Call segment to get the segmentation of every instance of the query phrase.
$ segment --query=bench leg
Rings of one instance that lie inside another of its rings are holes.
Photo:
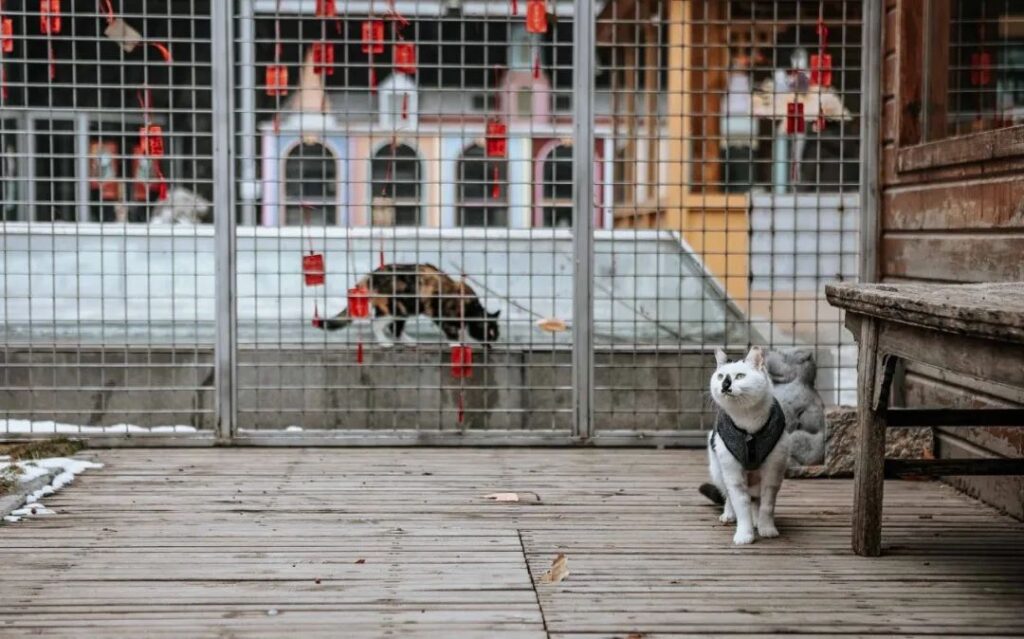
[[[855,553],[862,556],[879,556],[881,552],[881,525],[884,479],[884,468],[886,425],[883,413],[875,410],[873,403],[878,354],[878,323],[874,319],[864,318],[861,327],[858,366],[858,446],[854,472],[854,502],[852,528],[852,548]]]

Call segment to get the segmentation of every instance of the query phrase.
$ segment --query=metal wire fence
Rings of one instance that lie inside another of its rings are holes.
[[[711,422],[706,385],[716,346],[738,353],[752,344],[807,351],[817,368],[809,376],[826,404],[853,403],[856,351],[838,316],[822,301],[823,282],[857,277],[862,3],[856,0],[613,0],[591,3],[556,0],[415,1],[241,0],[222,6],[207,0],[66,2],[2,0],[2,118],[3,376],[0,380],[0,436],[55,431],[123,436],[188,431],[191,437],[249,442],[448,443],[697,443]]]

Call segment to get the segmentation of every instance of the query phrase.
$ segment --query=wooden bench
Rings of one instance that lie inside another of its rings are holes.
[[[901,284],[836,284],[825,287],[829,304],[846,310],[846,325],[858,341],[858,448],[855,466],[855,487],[852,532],[853,551],[864,556],[881,555],[881,521],[884,478],[905,475],[1024,475],[1024,459],[948,460],[885,460],[885,433],[888,426],[1024,426],[1024,409],[898,409],[889,407],[889,394],[896,362],[901,359],[925,364],[978,380],[988,380],[1024,389],[1024,282],[969,285]]]

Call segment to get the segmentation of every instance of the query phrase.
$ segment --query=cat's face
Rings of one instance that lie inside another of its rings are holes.
[[[722,349],[716,350],[717,368],[710,380],[710,391],[717,404],[726,408],[733,406],[755,405],[773,390],[766,366],[764,355],[760,347],[753,347],[745,359],[730,363]]]
[[[498,318],[500,315],[500,310],[493,313],[489,313],[481,306],[479,307],[480,315],[473,319],[467,319],[467,329],[471,337],[481,343],[489,343],[496,342],[499,337]]]

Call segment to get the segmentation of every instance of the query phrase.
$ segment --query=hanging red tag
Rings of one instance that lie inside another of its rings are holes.
[[[393,57],[395,69],[399,72],[410,75],[414,75],[416,71],[416,48],[412,43],[406,42],[399,42],[394,45]]]
[[[500,198],[500,191],[499,172],[498,167],[495,163],[492,170],[492,186],[491,197],[496,200]]]
[[[39,8],[40,26],[41,33],[49,35],[59,34],[62,28],[61,19],[61,9],[60,0],[40,0]]]
[[[404,121],[408,119],[409,97],[409,93],[403,93],[402,98],[402,104],[401,117]]]
[[[536,80],[540,79],[541,75],[541,66],[540,55],[538,51],[534,56],[533,71],[533,78]]]
[[[146,155],[156,158],[162,157],[165,152],[161,125],[151,124],[140,128],[139,133],[140,142]]]
[[[486,129],[486,155],[489,157],[499,157],[504,158],[507,154],[507,125],[501,121],[496,119],[492,119],[487,122]]]
[[[380,20],[369,20],[362,23],[362,52],[367,53],[379,54],[384,52],[384,22]]]
[[[519,12],[518,7],[518,0],[511,0],[511,15],[513,16],[517,16]]]
[[[284,96],[288,94],[288,86],[289,82],[288,75],[288,68],[283,65],[273,65],[267,67],[265,80],[266,88],[266,94],[269,96]]]
[[[327,75],[329,76],[334,74],[334,44],[325,42],[315,42],[313,45],[313,71],[318,75]]]
[[[526,18],[526,29],[528,33],[541,34],[546,33],[548,29],[547,10],[545,0],[528,0]]]
[[[464,392],[460,389],[457,396],[457,422],[461,424],[464,422],[465,413],[464,406]]]
[[[3,43],[0,47],[4,53],[12,53],[14,50],[14,27],[12,18],[3,18],[0,22],[0,43]]]
[[[336,17],[337,15],[335,0],[317,0],[316,4],[315,15],[323,18]]]
[[[314,286],[323,285],[325,281],[324,259],[322,254],[318,253],[311,253],[303,256],[302,263],[305,285],[308,286]]]
[[[990,52],[986,51],[982,51],[971,54],[970,63],[970,81],[973,86],[986,86],[990,84],[992,80],[992,57]]]
[[[467,344],[461,344],[452,346],[450,355],[451,373],[454,378],[461,379],[471,377],[472,373],[473,362],[472,347]]]
[[[377,77],[375,69],[376,68],[370,67],[369,72],[369,87],[371,94],[376,93],[377,83]]]
[[[357,286],[348,289],[348,314],[351,318],[358,319],[364,319],[369,317],[369,292],[367,288],[361,286]]]
[[[787,104],[786,130],[787,134],[804,133],[806,129],[806,125],[804,117],[804,107],[803,103],[797,102],[792,102]]]
[[[364,348],[362,342],[357,342],[356,360],[358,364],[364,364]]]
[[[319,317],[318,312],[318,305],[314,299],[314,315],[312,319],[312,326],[315,328],[321,328],[323,325],[323,320]]]
[[[811,54],[810,59],[811,72],[810,79],[810,84],[825,87],[831,87],[832,83],[832,56],[829,54]]]
[[[9,94],[8,89],[6,81],[6,70],[4,67],[0,67],[0,99],[4,100],[8,100]]]

